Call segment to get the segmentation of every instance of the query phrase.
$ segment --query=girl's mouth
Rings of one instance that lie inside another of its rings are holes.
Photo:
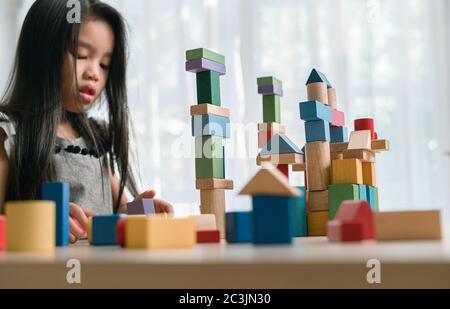
[[[94,89],[91,87],[82,87],[79,92],[80,96],[85,103],[88,104],[92,103],[95,97],[95,89]]]

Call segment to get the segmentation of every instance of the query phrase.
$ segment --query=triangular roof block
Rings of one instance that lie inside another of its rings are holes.
[[[239,194],[242,195],[249,195],[253,196],[257,195],[280,196],[298,196],[302,193],[298,189],[290,186],[288,178],[280,171],[271,164],[269,163],[263,163],[263,168],[257,172],[255,176],[246,184]]]
[[[327,88],[334,88],[324,74],[319,71],[315,69],[313,69],[307,81],[306,85],[310,85],[308,84],[323,82],[327,84]]]
[[[287,154],[296,153],[303,154],[300,148],[285,135],[283,134],[275,134],[266,145],[259,155],[262,156],[282,154]]]

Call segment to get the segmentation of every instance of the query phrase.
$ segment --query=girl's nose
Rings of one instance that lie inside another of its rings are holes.
[[[84,74],[86,79],[93,81],[98,81],[99,77],[98,78],[98,73],[97,73],[93,70],[92,70],[88,69],[90,70],[86,70]]]

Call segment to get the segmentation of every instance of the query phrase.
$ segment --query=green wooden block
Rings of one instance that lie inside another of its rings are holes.
[[[195,137],[195,154],[196,158],[223,158],[224,153],[223,152],[223,138],[219,136],[202,136],[200,137]]]
[[[342,202],[349,200],[359,200],[359,186],[352,184],[340,184],[336,185],[329,185],[328,190],[329,190],[328,194],[329,202],[329,212],[330,220],[333,220]]]
[[[205,71],[196,74],[197,78],[197,92],[198,104],[209,103],[217,106],[221,106],[220,82],[220,75],[218,72],[210,71]]]
[[[276,86],[280,88],[283,88],[282,81],[274,77],[270,76],[271,77],[262,77],[257,79],[257,85],[260,86],[266,86],[271,85]]]
[[[378,188],[376,187],[374,187],[374,199],[375,203],[373,211],[378,212],[379,210],[379,203],[378,192]]]
[[[224,158],[196,158],[196,179],[203,179],[212,178],[223,179],[225,178],[224,169]]]
[[[263,96],[263,122],[266,123],[279,123],[281,122],[280,101],[280,97],[276,95],[266,95],[268,96]]]
[[[199,49],[195,49],[186,51],[186,60],[191,61],[189,60],[194,60],[203,58],[225,65],[225,58],[224,56],[204,48],[197,48]]]

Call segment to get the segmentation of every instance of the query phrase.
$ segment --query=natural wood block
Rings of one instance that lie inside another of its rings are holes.
[[[179,218],[175,219],[159,215],[157,216],[130,216],[128,219],[126,231],[126,242],[127,248],[134,249],[160,249],[183,248],[188,248],[193,247],[196,243],[196,237],[195,220],[192,218]]]
[[[341,160],[345,157],[343,157],[343,153],[341,152],[331,152],[331,158],[332,162],[334,160]]]
[[[358,159],[345,159],[341,160],[336,160],[332,161],[332,184],[363,184],[362,167],[362,162]]]
[[[261,163],[268,162],[274,165],[281,165],[286,164],[290,165],[297,164],[303,164],[304,162],[304,155],[296,153],[292,153],[288,154],[273,155],[263,156],[258,156],[257,159],[257,165],[259,166],[263,164]]]
[[[216,222],[216,218],[214,214],[205,214],[201,215],[197,215],[189,216],[195,220],[196,227],[196,231],[209,231],[216,230],[217,227]]]
[[[412,211],[390,212],[382,212],[374,213],[376,240],[410,240],[433,239],[441,239],[441,225],[440,210],[430,210],[428,211]]]
[[[216,225],[221,234],[221,238],[225,238],[225,225],[224,221],[225,211],[225,191],[222,189],[215,189],[211,190],[200,190],[200,194],[201,202],[200,208],[201,214],[211,214],[215,215],[216,221]]]
[[[19,202],[9,202],[6,204],[7,232],[7,250],[12,251],[45,252],[50,252],[54,251],[56,242],[56,209],[55,202],[51,201],[21,201]]]
[[[369,150],[365,149],[348,149],[350,150],[345,150],[343,153],[343,159],[354,159],[352,158],[360,159],[363,163],[367,162],[371,163],[375,163],[375,153]]]
[[[323,190],[325,191],[310,191],[309,194],[309,211],[313,212],[320,211],[327,211],[329,210],[328,201],[328,190]]]
[[[326,105],[328,105],[328,93],[327,84],[322,82],[318,82],[320,83],[312,83],[307,85],[307,93],[308,101],[318,101]]]
[[[190,111],[191,116],[201,115],[205,115],[210,114],[219,116],[229,118],[230,114],[229,108],[221,107],[211,104],[205,103],[203,104],[195,105],[191,106]]]
[[[348,149],[366,149],[370,150],[371,148],[371,131],[367,130],[363,130],[365,131],[355,131],[351,132],[348,147]]]
[[[278,132],[281,134],[285,134],[286,132],[285,126],[275,122],[270,122],[272,123],[262,123],[258,124],[258,131],[261,132],[265,131],[263,132],[271,131]]]
[[[306,164],[304,163],[302,164],[296,164],[292,165],[292,171],[297,172],[302,172],[306,171]]]
[[[207,190],[218,189],[232,190],[234,188],[234,184],[232,180],[220,179],[210,178],[206,178],[208,179],[197,179],[196,182],[196,189],[200,190],[203,189]]]
[[[362,165],[363,179],[363,183],[366,185],[376,187],[376,180],[375,167],[375,163],[367,162],[363,162]]]
[[[373,140],[371,144],[371,147],[372,151],[379,152],[383,151],[387,151],[390,149],[390,145],[388,140]]]
[[[330,146],[330,152],[334,153],[332,152],[342,153],[343,151],[348,149],[348,142],[344,142],[346,143],[331,143]]]
[[[307,216],[308,222],[308,236],[326,236],[327,234],[327,223],[329,219],[329,215],[328,211],[321,211],[319,212],[309,212]]]
[[[329,88],[327,89],[328,95],[328,105],[333,109],[337,109],[337,93],[335,88]]]
[[[311,143],[306,143],[306,163],[307,173],[308,191],[320,191],[327,190],[330,183],[330,168],[331,164],[330,153],[330,144],[327,142],[315,142]]]

